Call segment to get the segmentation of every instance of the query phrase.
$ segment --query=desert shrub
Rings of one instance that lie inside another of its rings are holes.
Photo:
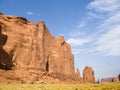
[[[9,84],[11,84],[11,82],[6,82]]]
[[[78,88],[75,88],[75,90],[78,90]]]
[[[30,84],[34,84],[33,80]]]
[[[25,81],[21,81],[21,84],[26,84],[26,82]]]

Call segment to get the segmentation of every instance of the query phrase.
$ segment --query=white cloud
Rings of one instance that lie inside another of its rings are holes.
[[[84,32],[80,32],[80,31],[75,30],[73,31],[68,33],[69,38],[70,37],[75,37],[73,38],[77,37],[81,37],[85,35],[85,33]]]
[[[93,18],[102,19],[104,17],[101,15],[99,15],[92,12],[88,12],[87,15],[90,17],[88,18]]]
[[[93,47],[88,47],[90,48],[86,47],[88,48],[83,47],[85,48],[78,47],[74,48],[73,46],[72,51],[74,55],[79,55],[84,53],[85,54],[91,54],[96,51],[94,49]]]
[[[105,34],[100,37],[99,38],[96,42],[97,48],[96,46],[96,50],[102,52],[106,55],[116,56],[120,56],[120,26],[117,26],[113,27]]]
[[[73,53],[76,55],[83,53],[91,53],[102,52],[104,55],[109,56],[120,56],[120,0],[94,0],[89,4],[87,8],[90,10],[86,13],[88,15],[84,17],[85,22],[83,21],[78,25],[78,29],[87,26],[87,24],[92,23],[97,23],[94,21],[96,20],[100,23],[98,23],[98,26],[93,27],[97,30],[93,30],[94,32],[92,34],[88,34],[85,30],[79,31],[75,31],[68,34],[69,35],[68,38],[67,42],[71,44]],[[97,11],[95,12],[91,11],[93,10]],[[88,17],[91,17],[91,19],[88,19]],[[95,20],[91,20],[94,19],[95,19]],[[89,35],[89,37],[87,36]]]
[[[95,50],[101,52],[102,52],[106,55],[111,56],[120,56],[120,0],[95,0],[89,4],[87,8],[90,9],[94,10],[99,13],[99,12],[104,15],[104,14],[108,14],[109,15],[106,15],[106,19],[105,17],[100,25],[99,23],[98,29],[99,29],[97,34],[99,34],[96,38],[96,42],[94,42],[96,46],[95,45]]]
[[[115,11],[120,9],[120,0],[95,0],[91,2],[87,7],[89,9],[94,9],[95,11],[102,12],[108,12]]]
[[[31,11],[27,12],[28,15],[32,15],[33,13],[34,12],[29,12]]]
[[[78,27],[79,29],[85,27],[86,25],[86,23],[85,22],[81,22],[77,25],[77,29]]]
[[[103,24],[100,25],[99,28],[106,29],[108,29],[114,26],[115,25],[120,25],[120,12],[118,13],[116,13],[116,14],[109,17],[108,19],[104,20]]]
[[[72,52],[75,56],[76,55],[80,54],[81,50],[77,48],[72,48]]]
[[[70,45],[75,46],[81,46],[87,43],[91,42],[92,39],[90,38],[77,39],[73,38],[69,38],[67,41]]]
[[[57,36],[66,36],[62,33]]]
[[[108,18],[109,19],[104,20],[104,21],[100,26],[100,28],[102,32],[101,32],[102,34],[98,39],[96,42],[97,48],[96,46],[96,50],[102,52],[106,55],[113,56],[120,56],[120,13],[115,14],[117,15],[113,15]]]

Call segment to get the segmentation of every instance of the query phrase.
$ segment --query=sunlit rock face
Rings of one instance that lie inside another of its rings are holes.
[[[86,82],[95,83],[94,71],[93,71],[91,67],[88,66],[87,65],[83,71],[83,80]]]
[[[33,81],[42,82],[51,82],[49,83],[57,82],[61,82],[66,83],[64,82],[73,83],[80,83],[89,82],[94,83],[94,72],[91,67],[86,67],[83,72],[83,77],[81,77],[79,70],[80,69],[77,69],[75,74],[74,65],[74,57],[71,51],[71,47],[70,46],[65,40],[63,36],[59,36],[55,38],[52,35],[47,28],[43,20],[37,23],[31,22],[26,19],[22,17],[14,16],[5,16],[4,14],[0,13],[0,82],[14,82],[12,81],[29,82]]]
[[[18,70],[22,69],[27,70],[33,70],[42,73],[47,73],[54,77],[55,77],[58,75],[63,75],[74,76],[75,72],[74,71],[74,58],[72,53],[71,52],[71,48],[69,44],[65,42],[64,38],[63,36],[59,36],[56,38],[53,37],[45,25],[44,21],[40,21],[39,23],[30,22],[26,19],[22,17],[12,16],[6,16],[2,14],[0,14],[0,19],[1,33],[7,36],[7,41],[3,48],[8,54],[12,61],[12,63],[14,66],[14,70]],[[8,61],[10,61],[9,59]]]

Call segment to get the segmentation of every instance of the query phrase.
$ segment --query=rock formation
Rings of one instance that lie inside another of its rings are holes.
[[[1,33],[1,25],[0,27],[0,69],[11,69],[12,65],[13,67],[12,61],[10,57],[7,52],[3,49],[3,45],[5,45],[7,38],[7,36],[2,34]]]
[[[120,80],[120,74],[118,74],[119,82]]]
[[[80,79],[81,77],[79,69],[77,67],[75,75],[77,79]]]
[[[4,65],[9,69],[13,69],[12,70],[8,72],[11,73],[11,77],[15,77],[21,81],[34,80],[32,81],[49,80],[50,82],[50,77],[55,79],[64,80],[70,79],[75,80],[74,59],[73,55],[71,52],[71,48],[69,44],[65,42],[64,38],[63,36],[59,36],[56,38],[53,37],[45,25],[44,21],[40,21],[39,23],[30,22],[26,19],[22,17],[14,16],[6,16],[1,13],[0,14],[0,29],[2,33],[2,35],[0,32],[0,67],[2,70],[3,66],[1,65]],[[85,69],[85,77],[84,75],[85,80],[92,82],[94,78],[92,77],[93,73],[91,69]],[[77,72],[77,77],[80,78],[80,75],[78,69]],[[0,71],[1,75],[5,75],[7,72],[1,73],[4,71]],[[4,59],[1,58],[4,53],[4,56],[5,54]],[[87,75],[89,75],[91,76],[89,80]],[[49,79],[43,79],[45,78],[43,77],[48,78],[49,76]],[[3,64],[3,60],[6,63]],[[6,41],[7,39],[7,43]],[[4,44],[4,48],[3,46]]]
[[[82,82],[83,82],[83,78],[80,73],[79,69],[77,67],[75,74],[75,81]]]
[[[118,77],[114,77],[113,80],[113,82],[119,82],[119,78]]]
[[[69,44],[66,43],[63,36],[60,36],[56,38],[53,37],[45,26],[44,21],[40,21],[39,23],[35,23],[27,21],[25,18],[13,16],[8,16],[0,15],[0,24],[2,33],[6,34],[8,37],[8,39],[6,45],[5,44],[4,48],[7,52],[12,60],[13,64],[15,65],[14,67],[17,71],[17,69],[34,70],[41,72],[39,73],[45,72],[50,74],[53,76],[60,75],[65,75],[74,76],[74,60],[72,52],[71,54],[71,49]],[[0,49],[1,51],[2,49],[2,45]],[[5,56],[6,60],[8,60],[7,56],[6,58]],[[11,61],[10,59],[9,61]]]
[[[100,83],[104,83],[113,82],[113,78],[102,78]]]
[[[94,72],[91,67],[88,66],[87,65],[83,71],[83,80],[86,82],[95,83]]]
[[[120,81],[119,78],[119,74],[118,77],[114,77],[102,78],[100,82],[101,83],[106,83],[115,82],[119,82]]]

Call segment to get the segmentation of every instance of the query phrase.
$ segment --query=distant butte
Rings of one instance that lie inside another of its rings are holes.
[[[22,17],[14,16],[7,16],[1,13],[0,14],[0,32],[1,30],[0,37],[0,82],[21,82],[28,83],[32,82],[41,83],[94,83],[95,81],[94,76],[94,72],[91,67],[87,67],[84,71],[83,78],[82,78],[78,69],[76,73],[75,74],[74,63],[74,57],[72,53],[71,52],[71,48],[69,44],[65,41],[63,36],[59,36],[56,38],[54,38],[47,28],[43,20],[38,23],[31,22],[26,19]],[[5,38],[3,37],[7,37],[7,39]]]

